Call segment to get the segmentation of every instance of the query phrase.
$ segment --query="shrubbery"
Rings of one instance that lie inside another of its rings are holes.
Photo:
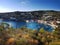
[[[54,32],[49,32],[45,31],[42,27],[40,30],[37,31],[37,30],[26,29],[28,28],[24,27],[17,29],[9,28],[6,30],[5,31],[1,25],[0,28],[0,45],[46,45],[44,44],[49,45],[50,43],[51,42],[56,40],[56,38],[60,39],[59,38],[55,36],[58,36],[58,32],[59,32],[57,28]],[[56,33],[56,31],[57,31],[57,32]]]

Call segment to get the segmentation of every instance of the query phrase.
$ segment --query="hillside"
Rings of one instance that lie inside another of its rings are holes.
[[[51,15],[53,17],[59,18],[60,19],[59,15],[60,17],[60,11],[47,10],[45,11],[43,10],[39,11],[41,10],[37,11],[31,11],[23,12],[19,11],[11,12],[4,13],[0,13],[0,18],[6,19],[10,19],[12,16],[12,18],[16,18],[18,20],[26,20],[29,19],[27,20],[32,19],[42,19],[42,17],[44,14]]]

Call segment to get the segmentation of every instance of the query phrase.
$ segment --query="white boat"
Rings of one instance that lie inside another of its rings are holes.
[[[27,24],[29,21],[30,20],[26,20]]]

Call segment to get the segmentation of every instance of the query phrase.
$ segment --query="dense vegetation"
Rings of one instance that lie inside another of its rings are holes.
[[[0,26],[0,45],[58,45],[59,44],[60,45],[59,41],[60,42],[59,38],[60,40],[60,29],[58,28],[57,27],[54,31],[50,32],[45,31],[42,27],[41,29],[37,31],[38,30],[27,29],[26,27],[18,28],[20,29],[15,29],[11,28],[5,29],[4,26]],[[57,42],[58,40],[58,44]]]

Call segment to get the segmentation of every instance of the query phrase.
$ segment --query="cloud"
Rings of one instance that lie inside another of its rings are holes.
[[[29,4],[29,0],[21,0],[20,3],[21,6],[25,6]]]
[[[28,2],[21,1],[23,2],[20,2],[21,5],[24,5]]]

